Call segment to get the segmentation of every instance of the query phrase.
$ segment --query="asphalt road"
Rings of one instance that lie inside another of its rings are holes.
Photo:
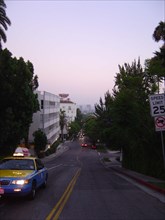
[[[165,204],[143,191],[132,183],[121,177],[110,168],[106,169],[101,163],[97,151],[80,147],[77,141],[68,143],[69,149],[58,157],[51,159],[44,163],[48,169],[49,177],[47,188],[39,190],[34,201],[29,201],[24,198],[15,198],[5,199],[0,205],[0,219],[7,220],[57,220],[55,219],[64,220],[135,220],[165,220]]]

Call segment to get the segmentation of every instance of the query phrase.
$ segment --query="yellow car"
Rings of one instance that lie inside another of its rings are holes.
[[[30,199],[34,199],[35,198],[36,190],[41,186],[45,187],[47,183],[48,177],[48,172],[41,160],[35,157],[30,157],[24,156],[19,154],[19,155],[14,156],[5,158],[0,162],[0,196],[6,196],[10,195],[19,196],[25,196],[27,195]]]

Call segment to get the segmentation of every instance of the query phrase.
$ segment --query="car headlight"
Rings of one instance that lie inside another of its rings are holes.
[[[12,184],[20,185],[24,185],[29,183],[29,180],[14,180],[13,179]]]

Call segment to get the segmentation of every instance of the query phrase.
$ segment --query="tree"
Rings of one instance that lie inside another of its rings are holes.
[[[100,103],[95,105],[95,115],[97,119],[98,128],[100,128],[97,132],[98,140],[99,138],[101,142],[102,141],[106,143],[107,147],[110,147],[110,136],[111,138],[110,130],[112,123],[112,114],[111,116],[113,104],[114,99],[111,94],[107,91],[104,96],[104,101],[101,97],[100,99]]]
[[[146,77],[148,74],[148,81],[152,86],[152,93],[156,93],[155,92],[159,93],[160,91],[160,85],[163,81],[163,80],[165,73],[165,66],[162,65],[162,61],[156,56],[155,56],[150,59],[145,60],[145,69]]]
[[[163,21],[159,22],[159,24],[155,29],[153,35],[154,40],[157,42],[160,42],[158,41],[163,40],[165,44],[165,22],[161,22]]]
[[[163,66],[165,67],[165,22],[161,22],[163,21],[159,22],[159,24],[155,29],[153,35],[154,40],[157,42],[159,42],[161,39],[163,42],[163,44],[161,48],[160,47],[160,52],[156,51],[155,54],[158,59],[161,60]]]
[[[0,144],[1,152],[7,150],[8,152],[10,146],[15,147],[23,137],[26,141],[28,136],[29,127],[32,122],[33,113],[39,110],[39,105],[37,96],[34,92],[34,88],[36,88],[38,84],[36,80],[38,76],[34,76],[33,64],[29,62],[25,62],[23,58],[13,58],[11,53],[6,49],[0,51],[0,86],[1,90],[0,95]]]
[[[7,40],[6,33],[5,35],[5,30],[9,29],[8,28],[7,24],[8,25],[11,25],[11,22],[7,16],[5,11],[6,7],[6,5],[4,1],[5,0],[0,0],[0,51],[2,48],[1,40],[3,40],[3,42],[6,42]]]
[[[132,169],[145,174],[150,175],[156,176],[160,175],[159,177],[164,175],[163,166],[163,160],[160,140],[155,130],[154,126],[154,122],[150,115],[149,103],[148,96],[154,92],[154,86],[155,82],[153,76],[143,70],[140,64],[140,60],[139,59],[137,63],[133,61],[132,65],[126,64],[123,66],[119,66],[119,72],[116,77],[114,92],[114,99],[112,116],[113,122],[111,132],[111,134],[114,138],[123,151],[123,166],[129,169]]]
[[[66,118],[65,111],[64,111],[60,109],[60,124],[61,136],[62,142],[64,138],[64,128],[66,125]]]
[[[40,129],[39,129],[33,133],[34,139],[35,150],[38,156],[40,155],[41,151],[44,151],[46,147],[47,141],[47,137],[45,133]]]
[[[99,139],[98,132],[98,128],[99,130],[98,126],[97,119],[95,116],[89,116],[89,117],[86,121],[84,125],[84,129],[85,135],[87,135],[90,139],[91,140],[93,145],[95,145],[98,139]]]
[[[79,132],[81,128],[79,123],[75,120],[76,121],[72,121],[68,126],[69,132],[69,137],[71,137],[75,138],[78,133]]]
[[[78,126],[82,126],[83,120],[83,115],[80,109],[78,107],[77,109],[75,121],[80,125]]]

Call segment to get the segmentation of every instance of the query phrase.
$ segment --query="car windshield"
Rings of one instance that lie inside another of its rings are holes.
[[[34,162],[33,160],[27,159],[5,159],[1,161],[0,165],[0,169],[3,170],[33,170],[35,169]]]

